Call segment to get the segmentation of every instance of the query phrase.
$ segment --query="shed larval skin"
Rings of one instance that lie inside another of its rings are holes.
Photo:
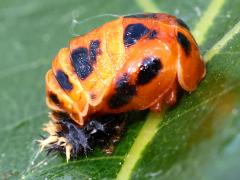
[[[160,112],[165,105],[172,105],[176,103],[178,89],[181,88],[189,92],[193,92],[206,74],[205,66],[196,43],[187,26],[182,20],[170,15],[157,13],[155,14],[143,14],[121,17],[102,26],[84,35],[76,37],[70,41],[69,46],[60,50],[52,62],[52,68],[46,73],[46,101],[49,108],[51,121],[43,128],[51,135],[47,138],[40,141],[41,148],[55,144],[61,146],[65,151],[68,160],[72,154],[73,146],[66,137],[59,136],[58,132],[62,132],[62,127],[56,114],[61,112],[67,114],[75,124],[82,128],[94,117],[109,114],[116,114],[128,112],[134,110],[148,110]]]

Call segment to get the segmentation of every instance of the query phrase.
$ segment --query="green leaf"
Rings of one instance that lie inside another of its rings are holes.
[[[0,77],[0,106],[1,118],[0,135],[1,139],[0,152],[0,179],[91,179],[192,179],[239,179],[240,143],[240,75],[240,31],[239,0],[213,0],[209,1],[195,0],[158,1],[142,0],[131,1],[125,0],[100,0],[96,1],[72,0],[49,0],[36,1],[24,0],[20,1],[16,0],[9,1],[1,0],[0,11],[0,52],[1,56]],[[148,115],[144,112],[132,113],[129,124],[113,155],[109,156],[103,153],[98,149],[88,156],[80,158],[67,164],[65,158],[59,155],[47,156],[43,153],[39,153],[39,148],[36,141],[42,133],[42,124],[48,122],[47,109],[45,103],[45,86],[44,75],[50,67],[51,60],[60,48],[67,46],[68,40],[76,34],[81,34],[113,18],[109,14],[116,14],[120,15],[144,12],[163,12],[173,14],[185,20],[190,27],[199,44],[207,64],[207,76],[194,93],[179,97],[178,104],[160,115],[152,113]],[[83,20],[76,24],[74,20]],[[97,18],[86,19],[93,16]]]

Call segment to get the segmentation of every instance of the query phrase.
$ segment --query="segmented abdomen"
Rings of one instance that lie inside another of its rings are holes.
[[[81,125],[85,124],[83,118],[88,114],[93,113],[98,110],[95,108],[101,101],[104,95],[111,83],[110,83],[114,77],[116,71],[121,68],[125,61],[124,54],[123,35],[122,28],[118,28],[113,31],[105,31],[102,29],[113,29],[120,26],[122,19],[121,17],[120,19],[116,20],[90,32],[86,35],[77,37],[71,40],[68,48],[62,48],[52,62],[52,69],[46,74],[47,98],[47,103],[50,109],[54,111],[61,111],[66,112],[76,121]]]
[[[52,111],[59,111],[66,112],[78,124],[83,126],[88,118],[95,114],[121,113],[133,110],[141,110],[149,108],[161,110],[161,104],[169,102],[167,99],[173,99],[176,95],[178,83],[185,90],[189,92],[195,90],[198,84],[205,74],[205,67],[197,45],[188,28],[184,22],[172,16],[164,14],[146,14],[142,15],[138,15],[122,17],[114,21],[109,22],[85,35],[77,37],[71,40],[68,48],[62,48],[52,62],[52,69],[46,74],[47,90],[47,104]]]

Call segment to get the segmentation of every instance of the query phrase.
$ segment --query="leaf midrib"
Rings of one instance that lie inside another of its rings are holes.
[[[221,8],[223,7],[225,0],[212,0],[209,5],[209,6],[202,17],[199,21],[200,22],[196,24],[195,29],[193,32],[197,41],[200,44],[204,42],[204,37],[212,25],[215,18],[218,14]],[[208,62],[217,54],[219,54],[220,50],[238,33],[240,32],[240,22],[239,22],[228,32],[217,42],[216,42],[204,56],[206,62]],[[126,154],[124,163],[123,163],[122,167],[117,175],[117,180],[129,179],[135,166],[139,159],[134,161],[134,163],[129,160],[129,152],[131,152],[131,148],[130,151]],[[237,87],[240,83],[238,83],[233,86],[221,92],[217,95],[208,99],[197,105],[180,114],[180,116],[184,115],[186,113],[199,107],[207,102],[208,102],[228,92]],[[146,146],[150,143],[152,139],[150,139],[149,139],[148,143],[144,144],[142,144],[142,148],[137,150],[139,151],[134,150],[134,153],[138,153],[139,155],[137,156],[141,157],[140,155],[144,150]],[[147,123],[149,123],[151,119],[147,118],[145,123],[142,129],[140,130],[139,134],[141,134],[141,131],[145,131],[144,127],[148,127]],[[155,132],[159,131],[159,126],[162,121],[162,117],[157,125],[156,123],[155,125],[156,129],[150,129]],[[144,6],[143,0],[136,0],[138,1],[136,2],[141,1],[141,3],[137,3],[143,8],[141,9],[146,10],[146,6]],[[200,33],[196,30],[200,27],[204,27]],[[204,21],[208,18],[209,22],[207,23]],[[216,6],[214,6],[214,3],[220,3]],[[149,117],[151,117],[153,113],[149,113]],[[151,6],[152,10],[159,9],[157,8],[152,8]],[[125,164],[125,162],[129,163],[130,162],[132,164]],[[147,10],[147,11],[151,12],[151,9]],[[136,142],[134,142],[132,146],[133,147]],[[212,12],[214,8],[214,13],[212,13]],[[222,46],[217,46],[220,44]],[[155,136],[153,134],[152,138]],[[135,138],[138,139],[138,136]]]
[[[240,85],[240,83],[237,83],[227,89],[224,90],[217,95],[213,97],[209,98],[193,107],[192,107],[186,111],[182,112],[179,116],[182,116],[187,113],[211,101],[218,97],[219,97],[234,89]],[[90,161],[109,160],[116,159],[123,160],[125,156],[102,156],[104,157],[91,158],[87,158],[75,161],[72,161],[67,164],[69,165],[81,163],[86,161]],[[210,54],[214,50],[212,49],[216,50],[216,48],[214,48],[223,38],[222,39],[213,45],[212,47],[204,56],[206,60],[206,61],[210,61],[213,57],[213,56],[209,57],[206,55]],[[156,12],[156,8],[159,12],[159,8],[155,7],[154,8],[154,4],[149,5],[151,6],[145,6],[144,11],[151,12]],[[219,54],[220,50],[232,39],[228,37],[227,41],[222,44],[222,47],[218,49],[218,50],[214,55],[215,57],[215,55]],[[66,166],[66,163],[62,163],[57,165],[49,167],[48,169],[54,169],[59,167]],[[204,36],[208,30],[211,26],[209,26],[205,31],[202,36],[203,36],[201,42],[204,42]],[[240,29],[240,22],[239,22],[235,25],[239,24],[239,27],[237,27],[237,33],[235,33],[232,37],[238,33],[239,33]],[[30,177],[34,175],[34,173],[30,173],[25,177]],[[44,169],[37,172],[36,173],[38,174],[45,171],[47,169]],[[143,4],[144,4],[144,0],[135,0],[138,2],[142,1],[140,2]],[[152,9],[153,10],[148,10],[147,7],[151,7]],[[225,37],[233,28],[224,36]],[[128,178],[130,178],[131,174],[129,174]],[[196,27],[200,26],[201,25],[196,25]],[[218,0],[214,0],[212,1],[216,1]],[[124,165],[123,163],[122,168]],[[201,21],[202,20],[198,21],[201,22]],[[148,120],[149,119],[145,120],[148,121]],[[217,15],[216,13],[215,16]],[[126,175],[125,178],[126,180]]]

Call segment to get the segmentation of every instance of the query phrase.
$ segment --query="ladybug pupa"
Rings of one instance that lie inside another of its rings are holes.
[[[139,111],[147,109],[151,111],[160,112],[163,106],[175,105],[178,90],[182,89],[188,92],[194,91],[197,87],[200,81],[205,75],[205,66],[198,47],[187,25],[181,20],[173,16],[165,14],[155,13],[153,14],[140,14],[122,17],[101,26],[84,35],[73,38],[70,42],[68,47],[60,50],[52,62],[52,68],[46,73],[46,102],[50,110],[50,122],[44,126],[44,131],[49,132],[49,137],[39,140],[41,149],[46,148],[49,152],[56,151],[65,154],[67,159],[74,158],[79,155],[86,154],[96,146],[106,144],[107,140],[112,139],[117,136],[120,132],[126,119],[126,113],[132,111]]]

